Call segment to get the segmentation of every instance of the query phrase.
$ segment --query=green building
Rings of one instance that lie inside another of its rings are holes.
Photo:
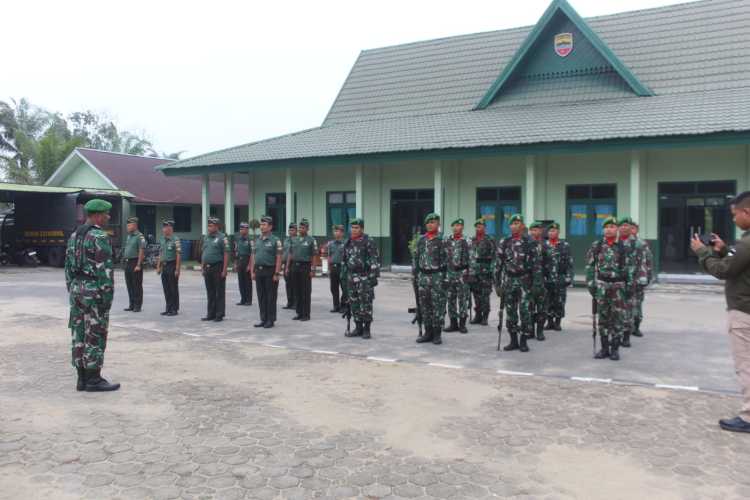
[[[471,221],[481,214],[490,221],[488,230],[497,236],[508,231],[507,216],[520,210],[528,219],[559,220],[563,235],[571,241],[580,267],[585,249],[598,235],[602,218],[627,214],[640,222],[641,235],[650,241],[663,273],[693,272],[695,264],[687,248],[691,232],[716,232],[731,240],[735,235],[726,199],[750,186],[750,4],[747,0],[707,0],[586,19],[582,19],[565,0],[554,0],[536,26],[460,36],[363,51],[320,127],[227,149],[156,167],[167,175],[202,178],[202,221],[210,210],[210,182],[223,182],[225,220],[232,221],[235,183],[246,184],[250,218],[272,213],[282,229],[290,219],[309,217],[315,237],[326,237],[330,226],[356,214],[366,219],[368,233],[378,240],[386,264],[408,264],[408,241],[428,211],[438,211],[447,222],[458,216]]]

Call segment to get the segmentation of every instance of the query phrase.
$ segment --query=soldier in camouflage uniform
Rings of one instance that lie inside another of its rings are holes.
[[[445,333],[459,331],[464,334],[468,333],[466,322],[470,305],[470,290],[467,281],[470,256],[469,245],[463,234],[464,220],[460,218],[451,223],[453,234],[445,240],[446,250],[448,255],[447,278],[449,282],[447,295],[448,313],[450,321],[450,326],[444,329]]]
[[[497,247],[497,256],[494,279],[496,294],[503,297],[506,310],[506,324],[511,340],[509,344],[503,348],[506,352],[521,349],[521,352],[528,352],[527,338],[534,338],[534,326],[530,308],[531,297],[540,293],[540,289],[544,287],[541,247],[533,242],[528,236],[524,235],[524,224],[523,217],[519,214],[515,214],[509,220],[512,235],[500,241]]]
[[[545,337],[543,332],[548,310],[548,299],[546,286],[550,279],[551,253],[549,246],[543,237],[544,227],[541,222],[535,221],[529,227],[529,234],[532,240],[539,248],[538,251],[542,254],[543,285],[537,292],[532,294],[530,304],[533,327],[537,341],[544,341]]]
[[[604,220],[603,225],[604,235],[603,239],[595,241],[587,253],[586,270],[586,280],[589,291],[596,304],[601,345],[601,350],[595,355],[596,359],[620,360],[619,349],[627,323],[626,290],[631,287],[634,279],[633,267],[628,261],[628,252],[623,241],[618,239],[618,222],[613,216]]]
[[[631,335],[635,330],[635,319],[639,305],[638,296],[638,287],[644,287],[648,284],[646,266],[646,247],[643,241],[635,237],[632,233],[633,222],[630,217],[624,217],[619,220],[619,237],[624,244],[628,253],[628,263],[632,268],[634,280],[630,287],[626,289],[626,319],[625,328],[621,345],[624,347],[631,347],[630,339]]]
[[[448,284],[446,272],[447,271],[448,257],[444,240],[439,232],[440,224],[440,216],[434,213],[429,213],[425,218],[425,224],[427,232],[418,239],[412,262],[412,271],[418,293],[420,313],[424,324],[425,333],[417,339],[417,343],[432,342],[437,345],[442,344],[442,330],[444,322],[446,295]]]
[[[65,276],[70,306],[69,326],[72,334],[72,364],[76,368],[78,376],[76,390],[89,392],[112,391],[119,389],[120,383],[111,384],[101,377],[101,370],[107,342],[109,315],[114,293],[112,249],[109,236],[104,229],[109,219],[110,203],[100,199],[92,199],[84,205],[88,220],[72,234],[67,244],[65,264]]]
[[[377,245],[369,236],[363,233],[364,227],[364,221],[361,217],[351,220],[351,237],[344,242],[341,269],[341,279],[344,289],[343,305],[354,318],[356,327],[354,332],[350,332],[346,336],[353,337],[360,336],[364,339],[370,339],[374,296],[374,289],[377,285],[380,272],[380,260]]]
[[[646,284],[638,283],[636,291],[637,302],[635,306],[634,321],[632,335],[636,337],[643,337],[640,327],[643,317],[643,302],[645,298],[645,290],[654,280],[654,272],[653,253],[650,246],[646,240],[639,240],[643,242],[644,260],[644,264],[646,276]],[[631,232],[634,237],[638,239],[639,224],[634,220],[631,226]]]
[[[550,257],[546,283],[548,302],[548,320],[546,328],[557,331],[561,331],[561,321],[565,314],[565,310],[567,294],[567,288],[573,284],[574,274],[574,264],[569,242],[559,239],[560,226],[556,221],[548,226],[548,245]]]
[[[475,221],[475,236],[469,241],[470,253],[470,266],[468,279],[475,306],[475,316],[470,324],[478,324],[487,325],[490,312],[490,295],[492,290],[493,270],[496,254],[496,243],[486,235],[484,218]]]

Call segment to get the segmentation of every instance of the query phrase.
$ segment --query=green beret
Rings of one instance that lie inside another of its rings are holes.
[[[358,225],[356,226],[364,227],[364,219],[360,217],[356,218],[355,218],[350,221],[350,225]]]
[[[481,225],[486,225],[485,219],[482,217],[481,217],[475,221],[474,226],[475,227]]]
[[[631,225],[633,224],[633,219],[628,216],[623,216],[625,217],[620,218],[617,224],[620,225],[626,224]]]
[[[309,222],[307,218],[304,218],[300,220],[299,225],[302,226],[309,227]]]
[[[451,226],[456,225],[458,224],[463,226],[464,224],[464,219],[462,218],[457,218],[459,219],[455,219],[451,224]]]
[[[520,214],[515,214],[511,216],[508,221],[508,224],[511,224],[517,221],[524,223],[524,220],[522,215]]]
[[[213,224],[217,225],[220,223],[220,219],[216,217],[209,217],[207,221],[208,224]]]
[[[543,228],[545,226],[539,221],[534,221],[534,222],[530,224],[529,229]]]
[[[297,224],[293,222],[292,222],[288,225],[288,229],[297,229]]]
[[[127,223],[138,223],[139,221],[138,217],[130,217],[127,219]]]
[[[92,199],[84,205],[84,209],[88,214],[95,213],[102,213],[109,212],[112,207],[111,203],[105,200],[99,199]]]
[[[440,216],[436,213],[430,213],[425,216],[424,223],[427,224],[428,222],[435,221],[440,221]]]
[[[560,224],[556,222],[552,222],[552,223],[548,225],[548,229],[553,229],[560,230]]]
[[[633,226],[636,226],[634,227],[639,228],[639,223],[638,225],[637,221],[631,220],[630,224]]]
[[[339,231],[343,231],[345,230],[344,225],[340,224],[335,224],[332,226],[332,230],[334,231],[341,230]]]
[[[173,227],[175,223],[174,220],[170,219],[165,219],[162,221],[162,225],[165,226],[169,226]]]
[[[607,217],[602,223],[602,227],[604,227],[608,225],[618,225],[618,221],[617,218],[613,217]]]
[[[261,217],[260,222],[264,222],[271,225],[273,224],[273,220],[271,216],[265,215]],[[294,226],[295,228],[297,227],[295,226]]]
[[[248,223],[246,222],[242,222],[239,224],[239,228],[242,229],[249,229],[250,227]]]

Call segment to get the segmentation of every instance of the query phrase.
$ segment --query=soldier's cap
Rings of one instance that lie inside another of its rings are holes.
[[[340,224],[335,224],[332,226],[332,230],[334,231],[341,230],[339,231],[344,231],[344,225]]]
[[[436,213],[430,213],[425,216],[424,223],[426,224],[432,221],[440,221],[440,216]]]
[[[265,215],[261,217],[260,222],[264,222],[268,224],[273,224],[273,219],[271,216]],[[291,225],[290,223],[290,227],[294,224],[292,223]]]
[[[639,225],[637,221],[633,220],[631,220],[631,225],[637,228],[639,228]]]
[[[249,223],[245,222],[241,222],[239,225],[239,228],[242,229],[248,229],[250,228]]]
[[[509,224],[511,224],[517,221],[522,223],[523,224],[524,223],[524,219],[522,215],[520,214],[514,214],[509,218],[508,223]]]
[[[479,217],[474,223],[474,227],[476,227],[480,225],[484,226],[486,223],[485,219],[483,217]]]
[[[560,230],[560,224],[556,222],[552,222],[552,223],[548,225],[548,229],[553,229]]]
[[[364,227],[364,219],[360,217],[356,217],[358,218],[355,218],[350,221],[350,225],[354,225],[362,227]]]
[[[456,218],[451,224],[451,226],[456,225],[464,225],[464,219],[462,218]]]
[[[543,223],[539,221],[534,221],[534,222],[530,224],[529,229],[542,228],[544,227]]]
[[[106,200],[98,199],[90,199],[84,206],[85,211],[90,214],[95,213],[103,213],[108,212],[112,209],[112,204]]]
[[[289,224],[288,229],[297,229],[297,224],[293,222]]]
[[[209,217],[207,221],[208,224],[213,224],[217,225],[220,223],[220,219],[216,217]]]
[[[633,225],[633,221],[631,217],[627,216],[623,216],[625,217],[620,218],[618,222],[616,223],[619,225],[627,224],[629,225]]]
[[[618,220],[614,217],[607,217],[602,223],[602,227],[604,227],[608,225],[613,225],[617,226],[618,224]]]
[[[300,220],[299,225],[302,226],[309,227],[309,222],[307,218],[304,218]]]
[[[165,219],[162,221],[162,225],[165,226],[169,226],[173,227],[175,223],[174,220],[170,219]]]
[[[128,217],[127,222],[128,223],[138,223],[139,221],[138,217]]]

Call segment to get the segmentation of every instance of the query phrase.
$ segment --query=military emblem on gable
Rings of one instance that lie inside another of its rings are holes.
[[[572,52],[573,48],[573,33],[561,33],[554,36],[554,49],[556,54],[561,57],[566,57]]]

